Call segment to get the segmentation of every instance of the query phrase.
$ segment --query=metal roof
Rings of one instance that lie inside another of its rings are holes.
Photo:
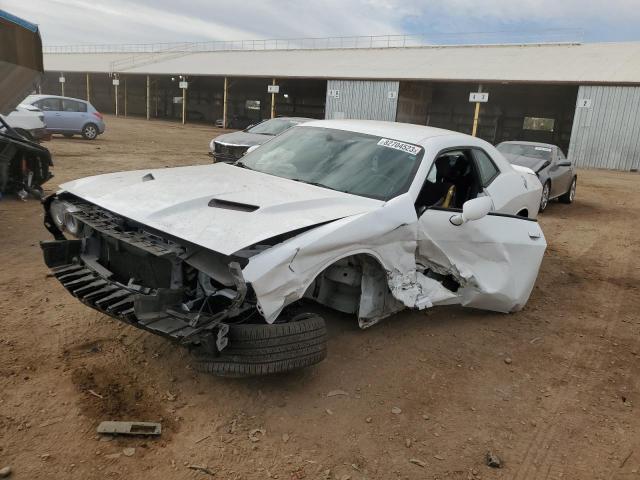
[[[293,78],[426,80],[595,84],[640,84],[640,42],[616,43],[552,44],[407,47],[403,48],[280,50],[191,52],[170,51],[149,54],[109,53],[45,54],[45,69],[49,71],[72,72],[109,72],[113,70],[123,73]]]

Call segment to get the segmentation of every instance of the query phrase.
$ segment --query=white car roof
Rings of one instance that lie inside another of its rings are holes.
[[[464,135],[460,133],[433,127],[395,122],[367,120],[317,120],[302,124],[301,126],[308,127],[316,127],[329,128],[373,135],[416,144],[421,144],[430,138],[447,135]]]

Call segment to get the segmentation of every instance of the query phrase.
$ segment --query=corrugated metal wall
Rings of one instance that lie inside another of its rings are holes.
[[[397,104],[399,85],[399,81],[363,81],[341,80],[329,80],[327,86],[327,93],[325,115],[325,119],[365,119],[395,121],[396,117]]]
[[[580,86],[578,96],[568,156],[573,161],[580,166],[621,170],[640,169],[640,87],[604,86]]]

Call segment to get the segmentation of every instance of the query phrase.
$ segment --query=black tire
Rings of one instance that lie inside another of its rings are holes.
[[[574,176],[574,177],[568,191],[566,193],[559,197],[559,201],[566,204],[570,204],[574,202],[576,192],[577,184],[577,177]]]
[[[230,325],[229,336],[229,345],[218,356],[199,350],[193,351],[196,359],[194,367],[199,371],[227,377],[245,377],[281,373],[313,365],[327,357],[327,335],[325,322],[321,317],[305,313],[290,322],[281,324],[246,324]]]
[[[91,123],[87,123],[83,128],[81,133],[84,139],[90,140],[94,140],[98,137],[99,133],[98,127],[95,124]]]
[[[550,200],[551,184],[549,180],[547,180],[543,186],[543,190],[541,195],[541,199],[539,209],[539,213],[542,213],[547,207]]]

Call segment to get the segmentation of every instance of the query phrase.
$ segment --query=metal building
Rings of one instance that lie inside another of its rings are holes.
[[[314,41],[313,45],[285,43],[218,43],[49,47],[45,52],[45,68],[48,72],[40,88],[45,93],[60,93],[64,88],[67,95],[89,98],[98,108],[112,114],[119,105],[119,114],[210,122],[220,119],[232,127],[235,120],[257,121],[272,115],[295,115],[322,118],[368,118],[424,124],[472,133],[475,104],[469,101],[470,92],[488,93],[488,101],[480,106],[476,134],[491,143],[517,139],[558,143],[579,166],[627,170],[640,169],[640,42],[585,44],[576,43],[546,44],[453,46],[408,46],[406,39],[380,42],[378,37],[357,37],[351,42]],[[277,93],[268,92],[269,85],[278,85]],[[188,81],[188,90],[180,90],[181,81]]]

